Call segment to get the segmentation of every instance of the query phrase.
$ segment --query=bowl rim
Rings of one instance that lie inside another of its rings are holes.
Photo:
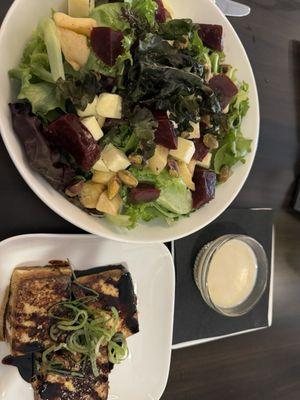
[[[38,197],[44,203],[59,216],[73,225],[78,227],[85,231],[95,235],[119,242],[130,243],[157,243],[173,241],[186,237],[204,228],[220,216],[231,204],[238,195],[245,183],[250,173],[256,156],[260,133],[260,107],[257,86],[253,69],[246,51],[237,33],[231,23],[213,1],[208,0],[211,5],[219,15],[220,19],[222,19],[239,45],[245,61],[248,65],[249,69],[249,76],[251,77],[253,88],[251,97],[253,98],[254,115],[256,116],[255,125],[253,130],[256,134],[253,140],[252,148],[251,152],[248,156],[247,163],[247,169],[241,178],[239,183],[228,197],[228,199],[218,211],[214,212],[212,216],[206,219],[204,223],[198,224],[180,233],[172,233],[172,227],[169,227],[163,235],[163,238],[152,238],[151,240],[146,238],[131,238],[126,235],[126,231],[117,232],[112,230],[109,232],[101,232],[91,227],[87,228],[86,224],[80,220],[75,221],[69,213],[66,213],[63,208],[58,206],[55,201],[47,197],[45,193],[41,193],[39,189],[28,174],[28,167],[20,164],[9,142],[8,136],[5,132],[4,125],[0,116],[0,131],[3,141],[11,159],[24,180],[30,188]],[[11,16],[17,7],[23,0],[15,0],[9,9],[0,27],[0,43]]]

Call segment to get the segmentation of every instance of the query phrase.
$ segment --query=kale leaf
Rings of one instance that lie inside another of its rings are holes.
[[[71,101],[74,107],[78,108],[82,111],[86,109],[87,105],[93,101],[96,95],[100,92],[101,88],[100,78],[98,74],[92,72],[82,76],[81,78],[73,75],[67,75],[65,80],[59,79],[56,84],[57,88],[58,95],[66,102],[67,100]]]

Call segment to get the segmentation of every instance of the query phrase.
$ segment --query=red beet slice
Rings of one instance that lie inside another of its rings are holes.
[[[154,201],[158,199],[160,195],[160,190],[153,186],[153,185],[146,183],[140,183],[136,188],[132,188],[129,193],[128,195],[128,199],[129,203],[134,204],[139,204],[146,203]]]
[[[93,50],[97,56],[99,58],[106,64],[110,66],[114,66],[116,61],[117,57],[123,53],[123,49],[122,42],[124,36],[122,32],[112,30],[111,28],[103,27],[97,27],[92,30],[91,35],[91,45]]]
[[[203,142],[203,138],[202,136],[198,139],[194,139],[195,149],[196,149],[194,154],[192,158],[198,161],[202,161],[206,156],[209,152],[211,150],[207,147],[205,145]]]
[[[79,166],[81,166],[84,171],[89,171],[99,158],[100,156],[100,150],[99,146],[87,128],[82,124],[77,116],[72,114],[68,114],[59,118],[50,124],[45,132],[46,136],[50,142],[60,147],[64,150],[72,155]]]
[[[158,6],[158,8],[156,14],[156,20],[158,23],[162,23],[166,22],[167,16],[167,11],[164,6],[162,0],[155,0]]]
[[[177,149],[178,145],[178,138],[176,134],[176,132],[172,122],[168,119],[167,114],[166,112],[159,111],[155,111],[153,114],[158,123],[158,127],[155,133],[155,143],[163,146],[169,149]]]
[[[224,74],[219,74],[211,78],[209,82],[209,85],[214,92],[218,95],[222,109],[226,108],[233,98],[238,93],[238,89],[231,79],[226,75]]]
[[[203,42],[204,45],[214,50],[221,51],[223,50],[223,45],[222,41],[223,33],[223,28],[221,25],[203,24],[199,24],[199,28],[198,33]]]
[[[216,178],[216,174],[212,171],[206,170],[201,168],[197,166],[194,173],[193,180],[195,184],[195,190],[192,194],[193,200],[193,208],[198,209],[205,204],[211,201],[215,196]]]

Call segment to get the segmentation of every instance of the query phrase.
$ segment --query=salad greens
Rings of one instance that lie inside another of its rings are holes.
[[[48,112],[56,108],[61,108],[63,111],[66,107],[57,94],[56,91],[55,81],[59,78],[65,78],[60,45],[57,36],[55,24],[51,18],[44,18],[40,23],[37,29],[32,36],[25,49],[19,67],[10,71],[10,77],[21,81],[21,89],[17,99],[27,99],[31,103],[33,113],[45,117]]]
[[[159,217],[171,222],[176,220],[183,215],[188,216],[192,210],[192,197],[190,192],[181,178],[171,177],[167,171],[163,171],[159,176],[155,175],[152,171],[147,168],[141,170],[135,167],[131,167],[130,171],[139,181],[152,183],[161,190],[160,196],[156,201],[139,205],[130,205],[126,208],[125,215],[130,216],[129,227],[134,227],[139,220],[149,221]]]
[[[224,183],[233,172],[234,165],[240,162],[244,163],[251,148],[251,140],[243,136],[242,124],[249,108],[249,84],[238,81],[236,68],[227,64],[222,42],[222,26],[203,24],[191,19],[172,19],[160,0],[130,0],[118,1],[98,0],[93,8],[81,18],[61,13],[52,12],[52,16],[43,18],[25,47],[19,66],[10,71],[9,76],[21,83],[17,98],[22,102],[10,105],[14,129],[23,143],[31,166],[45,177],[51,185],[66,195],[71,202],[79,206],[95,217],[106,218],[110,223],[131,229],[140,221],[148,221],[159,218],[171,223],[191,213],[214,198],[216,183]]]

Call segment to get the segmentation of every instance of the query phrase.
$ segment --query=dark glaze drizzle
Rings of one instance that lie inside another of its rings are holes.
[[[86,276],[118,269],[124,272],[124,273],[118,281],[108,278],[106,282],[119,290],[119,297],[115,297],[102,294],[99,295],[99,300],[104,308],[116,307],[123,315],[128,329],[133,333],[137,333],[139,330],[138,322],[135,315],[137,311],[135,294],[133,284],[130,273],[121,265],[111,265],[113,266],[102,267],[98,267],[82,271],[75,271],[76,277]],[[34,353],[42,350],[40,343],[30,343],[25,345],[23,345],[18,349],[20,352],[29,353],[24,356],[7,356],[1,361],[5,365],[9,365],[17,367],[22,378],[27,382],[31,383],[35,373],[34,368]],[[45,383],[40,389],[40,395],[43,400],[49,400],[61,395],[61,385],[54,383]],[[113,368],[113,364],[109,363],[103,367],[103,372],[110,372]],[[99,379],[103,382],[107,382],[107,377],[103,374]],[[76,379],[76,381],[83,383],[84,380]],[[73,393],[69,399],[75,399],[78,397],[72,397]],[[92,398],[99,399],[99,397],[90,397]]]
[[[12,355],[7,356],[2,360],[2,364],[7,365],[13,366],[17,367],[19,372],[21,376],[26,382],[30,383],[34,374],[34,356],[33,354],[29,354],[25,356],[10,356]]]
[[[105,283],[113,286],[118,289],[119,293],[118,297],[103,294],[99,294],[99,301],[104,309],[109,309],[114,306],[122,315],[126,324],[127,328],[134,334],[139,332],[139,328],[138,321],[136,317],[137,310],[136,303],[136,298],[133,285],[132,279],[130,274],[124,266],[120,265],[113,265],[105,267],[98,267],[90,269],[87,271],[75,271],[75,275],[78,277],[92,275],[109,271],[116,270],[120,270],[124,273],[117,282],[113,278],[108,278]]]

